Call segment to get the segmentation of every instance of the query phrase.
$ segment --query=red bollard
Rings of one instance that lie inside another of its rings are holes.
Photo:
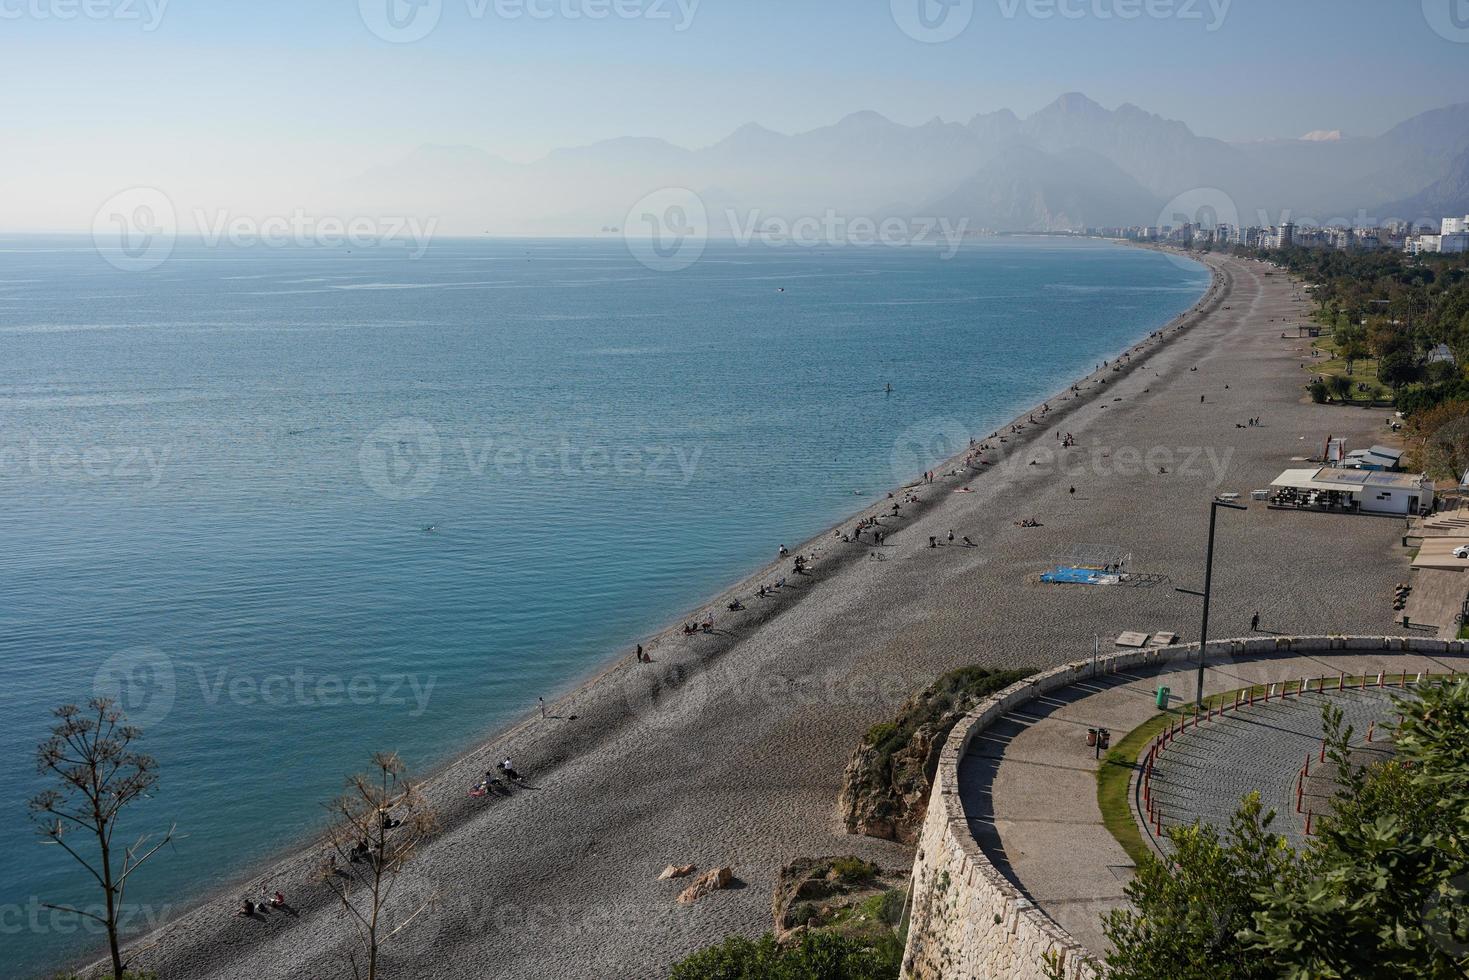
[[[1374,730],[1375,728],[1375,721],[1370,723],[1366,741],[1370,744],[1373,740]]]
[[[1309,771],[1310,761],[1310,755],[1311,754],[1307,753],[1305,761],[1305,765],[1303,771],[1305,777],[1309,777],[1310,773]]]
[[[1318,761],[1320,762],[1324,762],[1327,745],[1326,739],[1323,736]]]
[[[1341,692],[1344,688],[1345,673],[1341,673],[1339,676],[1338,688],[1336,689]]]
[[[1312,827],[1313,811],[1309,810],[1307,812],[1307,816],[1305,832],[1309,836],[1313,835]]]
[[[1303,788],[1303,782],[1298,772],[1297,797],[1297,803],[1296,805],[1298,813],[1302,812]]]

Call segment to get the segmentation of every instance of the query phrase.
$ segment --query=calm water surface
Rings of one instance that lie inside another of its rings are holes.
[[[1152,253],[1090,242],[1001,240],[969,244],[947,262],[931,249],[712,246],[691,270],[651,273],[614,242],[439,242],[417,261],[398,250],[226,249],[183,243],[153,272],[116,271],[78,239],[0,239],[0,825],[0,929],[8,955],[0,974],[35,972],[90,941],[39,901],[97,901],[65,855],[33,842],[24,803],[39,787],[32,760],[53,706],[101,692],[122,696],[160,763],[164,780],[132,826],[177,825],[188,836],[137,877],[128,901],[155,912],[177,904],[321,824],[321,802],[376,748],[395,747],[419,769],[445,759],[773,555],[777,543],[795,543],[1061,387],[1190,306],[1207,286],[1207,272]]]

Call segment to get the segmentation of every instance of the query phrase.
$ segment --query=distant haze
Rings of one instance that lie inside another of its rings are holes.
[[[217,230],[229,221],[414,218],[444,234],[592,234],[621,225],[642,196],[673,185],[695,191],[717,229],[729,210],[791,219],[894,218],[942,210],[989,228],[1044,228],[1156,218],[1147,212],[1197,188],[1223,189],[1252,220],[1259,208],[1349,217],[1387,204],[1456,201],[1460,119],[1425,115],[1469,93],[1469,26],[1454,17],[1456,0],[953,0],[332,0],[255,0],[241,4],[153,0],[31,0],[0,5],[0,133],[0,231],[89,230],[117,193],[145,187],[166,198],[183,231]]]
[[[1110,111],[1081,94],[1068,94],[1023,120],[1007,110],[976,116],[966,123],[897,124],[873,112],[858,113],[816,130],[787,135],[749,124],[709,147],[691,151],[660,140],[628,138],[557,151],[531,165],[516,165],[472,147],[423,146],[396,163],[347,180],[332,190],[340,207],[440,217],[440,231],[469,234],[584,235],[610,232],[641,215],[629,211],[650,193],[655,207],[686,192],[691,206],[702,208],[713,236],[747,235],[770,224],[946,220],[971,229],[1050,231],[1090,226],[1172,224],[1216,218],[1234,225],[1414,220],[1469,212],[1469,185],[1455,182],[1469,161],[1469,104],[1431,111],[1372,138],[1313,133],[1308,138],[1231,144],[1195,134],[1185,125],[1129,104]]]

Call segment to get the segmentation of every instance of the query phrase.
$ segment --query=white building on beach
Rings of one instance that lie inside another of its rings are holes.
[[[1435,493],[1433,481],[1422,474],[1399,473],[1375,470],[1326,467],[1285,470],[1272,484],[1271,503],[1276,506],[1357,513],[1415,515],[1428,513],[1433,507]]]

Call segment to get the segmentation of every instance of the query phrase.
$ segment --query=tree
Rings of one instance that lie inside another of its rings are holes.
[[[1339,782],[1331,813],[1320,818],[1317,833],[1299,857],[1269,830],[1257,797],[1247,796],[1225,835],[1201,825],[1169,830],[1175,853],[1171,864],[1153,856],[1141,863],[1127,892],[1133,907],[1109,913],[1103,927],[1113,949],[1107,960],[1108,980],[1153,980],[1282,977],[1292,980],[1417,978],[1459,980],[1469,972],[1469,682],[1421,687],[1415,698],[1398,700],[1394,706],[1403,718],[1394,735],[1396,758],[1366,766],[1354,765],[1349,747],[1352,731],[1342,727],[1340,711],[1327,706],[1322,726]]]
[[[327,805],[335,821],[327,839],[335,857],[322,873],[325,881],[338,898],[358,944],[365,949],[365,965],[359,963],[359,949],[350,954],[354,977],[376,980],[380,947],[425,912],[437,898],[432,894],[408,894],[404,902],[395,902],[402,875],[425,839],[435,830],[436,820],[416,785],[406,776],[406,767],[395,753],[374,753],[371,773],[349,776],[345,793]]]
[[[1295,855],[1283,839],[1267,830],[1275,814],[1264,812],[1258,793],[1245,797],[1226,834],[1202,824],[1170,828],[1168,833],[1174,849],[1172,862],[1150,857],[1141,864],[1125,890],[1132,905],[1106,914],[1102,925],[1112,951],[1105,960],[1108,980],[1263,980],[1277,976],[1267,960],[1251,953],[1237,935],[1251,925],[1259,903],[1254,894],[1279,880],[1290,881],[1298,877]]]
[[[1417,361],[1409,351],[1397,350],[1386,354],[1379,363],[1378,377],[1381,382],[1396,389],[1416,379],[1418,372]]]
[[[1328,707],[1326,723],[1328,747],[1341,787],[1303,863],[1304,875],[1296,880],[1279,882],[1262,892],[1255,925],[1241,936],[1276,965],[1282,976],[1293,978],[1390,978],[1410,976],[1430,980],[1462,979],[1469,964],[1469,755],[1469,683],[1429,687],[1415,700],[1397,702],[1404,719],[1395,735],[1397,758],[1365,768],[1352,765],[1348,745],[1351,730],[1341,731],[1340,711]]]
[[[37,771],[55,779],[57,786],[43,791],[29,801],[30,813],[45,843],[57,845],[91,874],[104,893],[105,912],[101,915],[71,907],[47,904],[48,908],[69,912],[101,923],[107,931],[114,980],[123,980],[125,969],[121,953],[119,921],[128,877],[174,838],[175,827],[150,847],[148,834],[122,849],[120,865],[113,838],[124,807],[151,793],[159,779],[155,760],[132,749],[142,731],[126,723],[124,716],[111,699],[92,698],[84,709],[68,704],[53,710],[56,721],[49,736],[37,748]],[[66,838],[76,831],[83,839],[74,845]]]
[[[1349,401],[1353,387],[1350,379],[1342,375],[1332,375],[1327,380],[1327,386],[1332,396],[1338,401]]]
[[[1356,361],[1366,358],[1369,354],[1365,330],[1359,326],[1349,324],[1338,328],[1333,332],[1337,344],[1338,354],[1345,363],[1348,375],[1352,373]]]

